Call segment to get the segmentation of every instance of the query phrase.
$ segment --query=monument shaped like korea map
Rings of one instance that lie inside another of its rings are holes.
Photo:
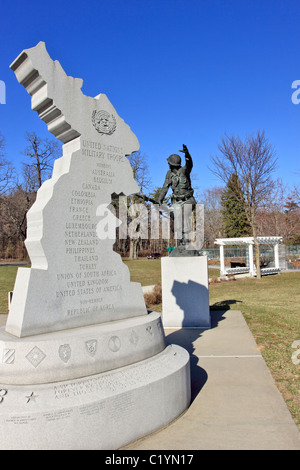
[[[82,80],[67,76],[58,62],[51,60],[42,41],[36,47],[24,50],[11,65],[18,80],[31,96],[32,108],[47,125],[50,132],[64,144],[62,157],[55,161],[52,178],[43,183],[37,194],[36,201],[28,213],[28,227],[26,245],[31,262],[31,268],[19,268],[14,288],[6,327],[0,328],[0,449],[117,449],[164,426],[181,414],[189,405],[191,397],[189,355],[183,348],[175,345],[167,345],[160,316],[157,312],[147,313],[141,285],[130,281],[130,273],[120,256],[113,251],[114,237],[105,235],[105,216],[118,222],[109,208],[112,193],[128,195],[139,191],[126,156],[139,149],[137,138],[121,118],[103,93],[92,99],[81,92]]]
[[[20,82],[32,97],[32,107],[46,123],[50,132],[63,142],[63,156],[55,162],[52,178],[44,183],[38,193],[36,202],[28,214],[28,231],[26,245],[32,265],[31,269],[21,268],[18,272],[6,331],[19,336],[23,336],[147,314],[140,285],[131,282],[128,269],[119,256],[113,250],[114,241],[111,237],[103,238],[103,230],[99,216],[113,217],[108,208],[112,193],[128,195],[139,191],[128,160],[125,156],[139,149],[138,139],[119,116],[104,93],[92,99],[81,92],[82,80],[67,76],[58,62],[53,62],[46,51],[44,43],[39,43],[37,47],[24,51],[11,66]]]

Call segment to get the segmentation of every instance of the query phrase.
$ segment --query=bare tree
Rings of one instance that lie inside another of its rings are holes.
[[[3,204],[5,208],[5,219],[10,227],[10,232],[16,236],[17,236],[19,240],[24,241],[26,238],[27,223],[26,218],[27,213],[29,209],[32,205],[35,199],[36,195],[34,192],[29,192],[24,189],[19,184],[11,193],[3,198]]]
[[[257,211],[272,187],[273,183],[271,176],[276,167],[277,159],[273,148],[266,138],[264,131],[258,131],[255,135],[247,136],[243,142],[239,137],[231,136],[225,136],[218,147],[220,154],[211,158],[213,165],[211,169],[221,180],[227,184],[233,173],[238,176],[241,184],[241,188],[245,199],[245,210],[254,240],[256,251],[256,259],[257,277],[261,279],[259,244],[257,238],[257,232],[256,217]]]
[[[149,169],[146,156],[139,151],[137,151],[128,156],[129,161],[133,171],[133,175],[135,180],[139,186],[140,190],[140,194],[143,195],[145,191],[149,191],[151,182],[151,179],[149,173]],[[140,242],[140,238],[138,235],[140,229],[140,225],[138,223],[135,228],[135,235],[130,234],[130,238],[129,259],[137,259],[138,255],[138,250]],[[128,220],[131,224],[131,226],[135,226],[134,218],[140,217],[140,212],[131,211],[129,207],[129,215]],[[129,197],[129,204],[133,209],[132,205],[138,202],[141,204],[141,200],[134,195]]]
[[[14,168],[10,162],[6,157],[5,146],[5,139],[0,132],[0,203],[1,225],[1,244],[3,253],[10,245],[12,253],[16,251],[18,245],[22,246],[26,236],[27,224],[26,217],[28,210],[36,199],[36,191],[40,187],[44,180],[51,176],[53,161],[60,154],[58,143],[49,141],[46,139],[40,139],[34,132],[26,135],[27,146],[24,153],[29,158],[29,162],[23,163],[23,179],[22,183],[19,182]]]
[[[204,205],[204,247],[215,247],[214,242],[216,238],[223,236],[224,231],[223,224],[221,197],[224,191],[224,187],[214,187],[212,188],[204,189],[201,193],[197,194],[197,200]]]
[[[26,133],[26,140],[28,144],[23,153],[29,158],[29,162],[24,162],[24,174],[27,184],[31,183],[32,190],[36,190],[41,186],[43,182],[51,176],[53,164],[55,159],[60,156],[61,150],[59,143],[55,141],[46,139],[42,139],[35,134],[37,133]]]
[[[15,171],[13,166],[10,161],[8,161],[6,157],[5,146],[5,140],[3,136],[0,131],[0,196],[4,195],[12,189],[15,184]]]
[[[1,221],[0,234],[1,256],[5,255],[9,246],[11,251],[14,245],[14,233],[10,229],[10,224],[7,217],[6,208],[6,201],[9,196],[13,190],[16,183],[16,175],[15,170],[10,161],[6,157],[5,140],[3,136],[0,131],[0,211]]]
[[[15,179],[13,184],[10,187],[10,191],[5,194],[1,200],[3,208],[3,216],[6,223],[7,230],[11,236],[23,242],[26,238],[27,226],[27,221],[26,217],[28,211],[36,199],[36,192],[45,180],[51,176],[53,163],[55,158],[60,155],[59,149],[59,145],[55,142],[40,138],[34,133],[26,133],[26,140],[28,144],[23,153],[29,157],[29,163],[23,163],[23,179],[22,183],[17,183]],[[0,161],[0,174],[1,172],[1,159]]]
[[[292,189],[292,196],[298,205],[300,206],[300,186],[298,185],[299,186],[294,186]]]
[[[151,179],[149,173],[149,169],[147,161],[147,157],[139,151],[137,151],[128,156],[129,161],[133,171],[133,175],[135,180],[139,186],[141,194],[144,194],[145,189],[147,192],[150,188],[151,183]]]

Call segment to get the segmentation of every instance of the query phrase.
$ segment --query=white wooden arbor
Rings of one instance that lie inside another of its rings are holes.
[[[220,275],[245,273],[249,272],[250,276],[256,276],[256,267],[254,263],[253,251],[254,239],[253,237],[240,237],[238,238],[219,238],[215,240],[215,244],[220,246]],[[225,267],[224,248],[226,246],[232,246],[235,245],[243,246],[248,245],[248,262],[246,267],[227,268]],[[269,244],[273,245],[274,249],[274,267],[261,268],[261,274],[274,274],[280,272],[279,259],[279,245],[282,241],[282,237],[271,237],[257,237],[258,243],[261,244]]]

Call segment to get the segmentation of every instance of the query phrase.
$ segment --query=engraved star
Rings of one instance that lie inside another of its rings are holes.
[[[28,404],[31,400],[32,401],[36,402],[36,397],[37,399],[38,395],[34,395],[34,392],[33,392],[28,396],[26,396],[27,400],[26,404],[27,402]]]
[[[4,399],[4,396],[9,392],[5,389],[0,389],[0,403],[2,403]]]

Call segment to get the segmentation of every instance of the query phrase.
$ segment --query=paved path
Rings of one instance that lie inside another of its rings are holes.
[[[279,391],[276,386],[264,360],[258,350],[252,335],[240,311],[229,310],[225,312],[212,312],[212,329],[203,331],[195,329],[166,330],[168,342],[181,345],[187,349],[191,355],[192,391],[192,404],[184,414],[164,429],[125,447],[126,450],[189,450],[220,449],[231,450],[246,449],[255,450],[262,449],[266,450],[277,449],[300,450],[300,434]]]

